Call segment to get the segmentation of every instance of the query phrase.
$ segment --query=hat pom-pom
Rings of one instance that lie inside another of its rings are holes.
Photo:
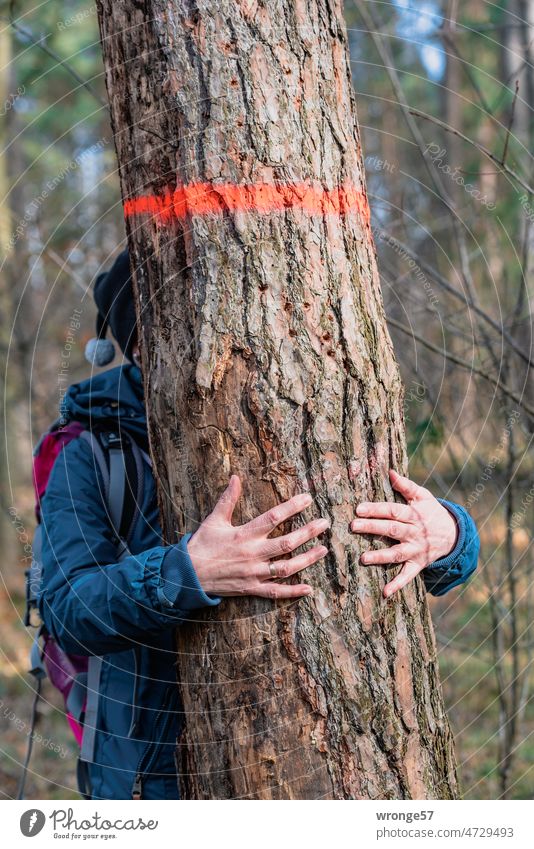
[[[115,356],[115,348],[112,342],[106,339],[99,339],[95,337],[89,340],[85,348],[85,358],[94,366],[102,367],[112,362]]]

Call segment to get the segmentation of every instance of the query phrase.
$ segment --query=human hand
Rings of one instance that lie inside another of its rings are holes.
[[[289,554],[327,529],[331,523],[326,519],[317,519],[283,536],[272,538],[268,537],[278,525],[301,512],[313,502],[309,494],[299,494],[241,526],[232,526],[232,515],[241,493],[241,483],[238,475],[232,475],[228,486],[219,499],[212,512],[203,522],[186,545],[200,583],[206,593],[221,596],[251,595],[274,599],[283,598],[296,598],[312,594],[312,588],[307,584],[277,584],[273,579],[286,578],[312,565],[326,555],[328,549],[323,545],[318,545],[296,556],[272,562],[273,558]]]
[[[403,567],[393,580],[384,587],[383,594],[388,597],[406,585],[421,571],[431,563],[449,554],[456,544],[457,526],[454,517],[428,490],[390,469],[390,478],[393,488],[403,495],[408,504],[393,502],[362,503],[356,508],[357,518],[351,524],[351,529],[358,533],[377,534],[397,540],[400,544],[377,550],[366,551],[360,557],[361,564],[368,565],[403,563]]]

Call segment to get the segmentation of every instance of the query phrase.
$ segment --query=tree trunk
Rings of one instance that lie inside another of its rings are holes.
[[[276,0],[267,4],[250,0],[154,0],[141,4],[116,0],[97,0],[130,249],[135,267],[151,440],[166,540],[171,542],[199,525],[234,472],[241,475],[245,491],[236,521],[241,523],[298,491],[310,489],[316,503],[305,520],[318,513],[331,518],[330,557],[308,575],[315,596],[290,604],[245,598],[229,600],[178,630],[178,669],[188,729],[179,746],[183,795],[195,798],[314,798],[401,799],[452,798],[457,794],[453,745],[442,701],[432,626],[421,580],[387,603],[382,597],[383,569],[359,567],[360,543],[348,530],[359,500],[391,498],[387,469],[406,467],[400,382],[383,310],[369,218],[342,6],[334,0]]]

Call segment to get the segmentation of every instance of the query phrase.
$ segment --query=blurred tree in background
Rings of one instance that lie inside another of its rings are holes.
[[[532,535],[534,494],[531,443],[534,424],[534,401],[531,290],[534,259],[533,70],[534,3],[524,0],[460,3],[456,0],[378,3],[345,0],[380,271],[390,324],[406,387],[406,413],[413,477],[439,495],[463,501],[478,521],[482,539],[481,569],[468,586],[432,603],[445,693],[455,737],[465,798],[531,798],[534,767],[534,710],[532,697],[533,565]],[[30,446],[55,417],[65,387],[90,373],[82,351],[95,323],[90,290],[96,274],[111,263],[125,239],[114,151],[107,110],[95,8],[90,0],[50,1],[29,11],[14,3],[0,3],[0,372],[4,439],[0,448],[0,541],[4,552],[0,612],[7,627],[0,654],[0,726],[3,751],[0,792],[13,797],[26,738],[32,687],[25,673],[30,640],[22,625],[24,544],[33,527]],[[52,743],[36,745],[28,794],[39,799],[76,797],[70,739],[58,704],[49,689],[38,731]]]
[[[1,545],[5,554],[1,610],[14,629],[2,642],[0,690],[0,720],[7,753],[0,782],[3,791],[11,796],[26,738],[32,687],[24,676],[29,640],[19,620],[22,604],[24,562],[16,561],[33,529],[31,475],[31,449],[39,435],[57,417],[60,400],[68,385],[88,375],[88,365],[82,356],[86,340],[94,334],[94,310],[90,290],[96,274],[108,266],[125,239],[113,144],[108,118],[95,7],[90,1],[76,0],[72,2],[46,2],[29,11],[12,3],[0,3],[0,140],[0,307],[1,313],[0,350],[5,440],[0,451]],[[72,757],[60,757],[47,746],[34,746],[34,795],[64,798],[65,788],[75,788]],[[50,687],[46,695],[52,699],[39,730],[70,752],[71,742]],[[21,723],[4,715],[8,709],[17,716]]]

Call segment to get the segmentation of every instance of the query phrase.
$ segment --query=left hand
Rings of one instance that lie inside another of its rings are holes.
[[[364,552],[360,557],[361,564],[368,565],[403,563],[403,567],[393,580],[384,587],[383,593],[386,598],[405,586],[420,572],[431,563],[449,554],[456,544],[457,524],[451,513],[426,489],[390,469],[390,478],[393,488],[405,497],[407,504],[392,502],[361,503],[356,509],[357,517],[351,524],[351,529],[357,533],[376,534],[398,540],[399,544],[386,548]]]

